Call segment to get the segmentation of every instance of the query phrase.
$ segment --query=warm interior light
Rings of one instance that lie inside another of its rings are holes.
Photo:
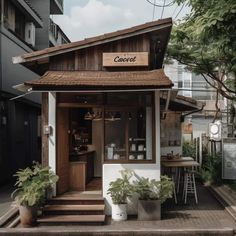
[[[102,120],[102,112],[97,112],[93,120],[95,121],[99,121]]]
[[[131,120],[132,120],[132,115],[130,111],[128,114],[128,119]]]
[[[93,116],[89,111],[85,114],[84,119],[85,120],[92,120],[93,118]]]
[[[116,112],[114,118],[114,120],[121,120],[121,116],[120,112]]]

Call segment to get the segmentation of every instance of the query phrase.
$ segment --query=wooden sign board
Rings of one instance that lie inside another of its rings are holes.
[[[191,123],[184,124],[183,122],[182,128],[182,132],[185,134],[192,134],[193,130],[192,125]]]
[[[119,53],[103,53],[103,66],[106,67],[115,67],[134,66],[148,66],[149,64],[148,56],[148,52],[123,52]]]

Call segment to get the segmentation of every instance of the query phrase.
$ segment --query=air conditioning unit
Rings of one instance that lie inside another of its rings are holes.
[[[27,22],[25,26],[25,40],[26,42],[34,47],[35,45],[35,27],[34,23],[30,22]]]
[[[222,134],[222,126],[221,121],[217,121],[213,123],[210,123],[209,126],[209,136],[210,140],[219,141],[221,140]]]

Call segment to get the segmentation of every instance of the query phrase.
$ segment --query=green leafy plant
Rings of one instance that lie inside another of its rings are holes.
[[[210,171],[206,169],[201,169],[199,173],[201,177],[201,179],[202,179],[204,183],[211,184],[213,181],[213,179],[211,171]]]
[[[39,163],[35,162],[34,162],[32,168],[28,167],[24,169],[22,169],[18,170],[14,176],[18,177],[15,186],[17,186],[17,189],[12,193],[12,197],[18,202],[18,204],[25,206],[38,206],[44,202],[46,197],[46,190],[51,188],[57,181],[58,180],[58,176],[53,173],[50,168],[51,167],[42,167]]]
[[[133,182],[134,184],[134,188],[135,192],[137,192],[139,196],[139,199],[144,200],[159,200],[163,203],[167,198],[171,198],[172,197],[173,187],[173,181],[167,176],[161,176],[161,177],[160,181],[153,179],[150,180],[149,178],[139,177],[138,180]]]
[[[118,178],[114,181],[110,182],[109,187],[110,185],[110,187],[107,192],[111,197],[112,199],[113,204],[117,205],[122,204],[126,204],[127,202],[128,197],[132,196],[133,192],[133,186],[130,182],[130,180],[133,175],[133,171],[128,169],[126,169],[121,171],[120,170],[121,176],[121,178]]]
[[[183,156],[187,156],[191,157],[195,159],[196,155],[196,146],[188,141],[184,141],[183,143],[182,150],[182,154]]]
[[[221,175],[221,173],[222,165],[220,156],[219,156],[215,154],[207,154],[205,157],[204,155],[202,167],[199,173],[201,177],[204,182],[208,182],[218,184],[222,182]]]
[[[191,9],[191,13],[189,14],[182,20],[177,22],[173,28],[170,42],[168,46],[168,57],[176,60],[183,64],[194,73],[202,75],[210,86],[214,88],[224,97],[231,100],[235,100],[236,90],[235,91],[236,69],[236,54],[235,33],[231,33],[236,31],[236,0],[213,0],[209,1],[195,0],[173,0],[179,4],[187,4]],[[230,83],[226,83],[226,81],[233,81]]]

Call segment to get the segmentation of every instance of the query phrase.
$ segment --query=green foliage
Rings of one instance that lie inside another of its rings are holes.
[[[166,199],[172,197],[173,187],[173,182],[166,176],[161,176],[161,180],[159,181],[158,181],[154,179],[149,180],[149,178],[139,177],[137,181],[134,181],[134,190],[139,194],[139,198],[142,200],[159,200],[163,203]]]
[[[50,188],[51,186],[57,182],[58,178],[58,176],[53,173],[50,169],[50,167],[43,167],[38,163],[34,162],[32,168],[28,167],[24,169],[22,169],[18,170],[14,176],[18,177],[15,186],[17,186],[17,189],[12,193],[12,197],[14,197],[17,202],[21,205],[28,206],[33,206],[42,204],[44,202],[46,195],[46,190]]]
[[[115,205],[122,204],[126,204],[127,202],[128,197],[132,196],[133,191],[133,187],[131,183],[130,184],[130,180],[133,175],[133,171],[131,170],[126,169],[119,172],[121,173],[121,178],[118,178],[114,181],[110,182],[110,188],[109,188],[107,193],[111,196],[113,204],[117,204]]]
[[[195,145],[188,141],[183,141],[182,152],[183,156],[190,157],[194,158],[195,160],[196,154],[196,147]]]
[[[200,171],[200,175],[204,182],[208,182],[218,184],[222,182],[221,175],[222,168],[222,164],[220,156],[213,154],[209,154],[203,157],[203,162],[202,167]]]
[[[191,8],[191,13],[181,21],[176,24],[173,29],[168,49],[168,57],[178,60],[181,63],[186,65],[190,70],[207,78],[213,87],[218,88],[223,96],[233,100],[235,96],[236,58],[236,0],[211,0],[207,1],[197,0],[175,0],[178,4],[183,3],[188,4]],[[233,83],[227,82],[229,83],[222,82],[223,76],[227,76],[228,80],[232,80]]]
[[[202,168],[199,173],[201,177],[201,178],[204,182],[205,183],[209,183],[209,184],[213,183],[213,179],[211,171],[207,169]]]

